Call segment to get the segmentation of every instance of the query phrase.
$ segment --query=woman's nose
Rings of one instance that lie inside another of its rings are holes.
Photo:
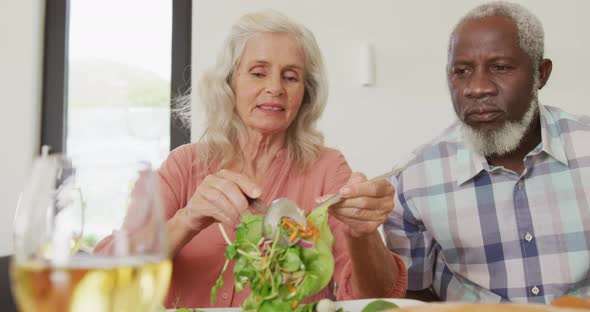
[[[283,94],[284,93],[284,89],[281,77],[276,75],[274,75],[268,78],[266,82],[267,83],[266,88],[266,92],[272,95],[273,96],[279,96]]]

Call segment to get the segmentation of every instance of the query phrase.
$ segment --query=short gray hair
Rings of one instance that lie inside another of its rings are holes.
[[[518,38],[520,47],[528,54],[534,68],[538,67],[544,55],[544,32],[542,24],[538,18],[534,14],[524,7],[519,4],[501,1],[495,1],[478,6],[470,11],[458,22],[450,36],[448,52],[448,59],[450,59],[451,46],[454,34],[456,31],[465,21],[479,19],[492,16],[501,16],[510,18],[516,25],[518,32]]]
[[[210,166],[210,161],[220,161],[221,167],[237,157],[243,157],[238,147],[238,133],[245,133],[245,128],[235,109],[235,96],[231,86],[234,75],[239,65],[243,50],[248,40],[254,35],[260,33],[284,33],[293,34],[303,50],[304,56],[304,95],[301,106],[295,118],[287,130],[286,139],[288,155],[295,165],[304,168],[316,159],[323,144],[323,134],[316,129],[316,124],[325,108],[328,94],[328,85],[322,55],[313,33],[303,26],[274,10],[265,10],[241,16],[233,26],[220,51],[216,64],[204,73],[199,82],[198,94],[207,116],[207,126],[200,141],[207,146],[207,151],[203,158]],[[178,116],[186,121],[190,119],[190,98],[186,96],[177,103],[175,110]]]

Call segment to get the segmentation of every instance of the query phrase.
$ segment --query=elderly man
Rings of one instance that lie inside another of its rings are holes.
[[[502,2],[494,2],[474,8],[456,26],[450,37],[447,72],[448,84],[458,121],[431,143],[419,149],[404,171],[394,181],[397,186],[396,207],[384,227],[387,243],[390,249],[402,256],[408,267],[408,295],[422,297],[433,291],[441,300],[538,302],[545,303],[565,294],[585,296],[589,295],[590,247],[590,120],[539,104],[536,93],[546,85],[552,69],[552,60],[543,58],[544,36],[542,25],[536,17],[519,5]]]

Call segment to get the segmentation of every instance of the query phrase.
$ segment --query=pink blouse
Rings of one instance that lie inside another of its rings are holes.
[[[323,195],[335,193],[348,181],[351,171],[344,157],[338,150],[323,148],[316,162],[306,171],[299,170],[288,161],[285,148],[278,152],[261,186],[263,190],[262,198],[267,204],[276,198],[285,197],[295,200],[306,213],[316,205],[315,199]],[[210,307],[210,292],[217,279],[225,261],[224,253],[226,245],[217,226],[209,226],[193,238],[173,259],[173,270],[170,289],[165,302],[167,308],[194,307]],[[178,210],[186,206],[198,186],[206,176],[217,171],[217,168],[208,169],[198,158],[197,148],[203,145],[195,143],[181,146],[174,150],[160,167],[159,172],[166,218],[171,219]],[[330,217],[329,224],[335,238],[333,252],[335,260],[334,282],[321,291],[307,300],[313,301],[325,298],[347,300],[360,298],[350,283],[352,272],[351,263],[343,233],[344,225],[334,218]],[[232,307],[241,305],[249,293],[248,288],[239,293],[235,291],[233,279],[233,263],[223,275],[223,286],[218,292],[214,307]],[[390,297],[404,297],[406,288],[406,271],[403,261],[396,255],[392,253],[391,261],[382,265],[397,265],[399,277],[397,283],[389,290]],[[235,239],[235,229],[225,228],[231,240]]]

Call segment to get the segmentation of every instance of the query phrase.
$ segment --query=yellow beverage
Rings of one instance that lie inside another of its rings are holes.
[[[77,253],[80,249],[82,245],[83,241],[83,237],[81,236],[75,236],[70,239],[69,245],[70,243],[69,254],[73,254]],[[52,258],[53,252],[53,246],[50,242],[46,242],[40,250],[40,255],[38,256],[48,259]]]
[[[22,312],[40,312],[44,311],[69,312],[154,312],[160,306],[168,290],[171,273],[171,262],[167,259],[154,259],[142,257],[132,257],[125,259],[96,258],[80,256],[64,266],[50,267],[44,263],[33,262],[25,263],[14,263],[12,267],[12,276],[13,288],[18,306]]]

